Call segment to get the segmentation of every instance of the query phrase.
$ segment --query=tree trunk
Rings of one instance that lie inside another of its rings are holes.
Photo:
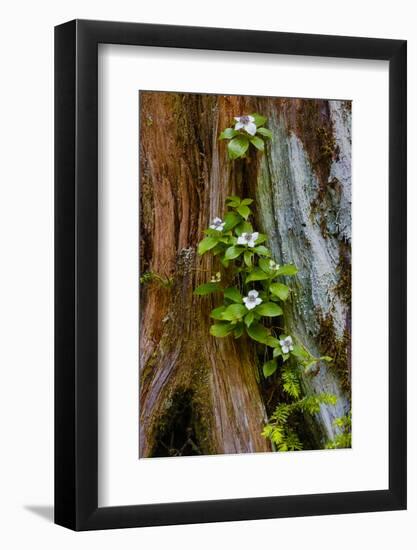
[[[313,437],[319,446],[334,435],[333,419],[349,410],[350,390],[349,369],[350,316],[350,111],[348,103],[325,101],[149,92],[140,94],[140,254],[142,282],[140,292],[140,457],[185,454],[209,454],[271,451],[270,443],[260,434],[267,419],[254,344],[243,338],[217,339],[209,335],[211,309],[217,305],[214,298],[193,296],[193,289],[218,271],[210,256],[197,257],[196,248],[212,218],[223,215],[226,195],[256,198],[256,225],[268,235],[274,258],[281,263],[293,262],[301,269],[297,281],[297,296],[286,307],[285,318],[289,327],[314,352],[336,357],[336,365],[302,376],[305,393],[328,391],[340,397],[334,411],[324,407],[310,427]],[[231,162],[227,158],[225,143],[217,141],[220,131],[229,126],[234,116],[256,111],[268,117],[268,126],[275,135],[265,154]]]
[[[321,363],[319,368],[306,375],[301,371],[305,394],[328,392],[339,398],[335,407],[322,407],[312,428],[314,441],[321,448],[326,440],[335,438],[337,429],[333,423],[336,418],[346,415],[350,408],[351,267],[351,103],[346,101],[302,100],[290,101],[274,99],[260,102],[263,114],[268,117],[269,128],[273,131],[274,142],[261,162],[255,189],[261,228],[268,236],[275,257],[283,263],[292,262],[299,268],[294,299],[286,306],[285,319],[290,331],[316,355],[330,355],[334,360],[332,364]]]
[[[215,96],[141,93],[141,156],[141,273],[150,272],[172,280],[162,283],[158,280],[141,286],[140,384],[140,457],[153,456],[171,449],[180,450],[190,435],[195,447],[194,452],[205,454],[269,451],[271,446],[261,435],[266,416],[260,390],[254,350],[247,342],[228,339],[217,340],[209,335],[210,312],[214,305],[213,298],[193,296],[194,287],[207,280],[213,261],[208,257],[196,258],[196,247],[211,219],[221,212],[226,198],[234,189],[227,177],[227,160],[218,156],[219,105]]]

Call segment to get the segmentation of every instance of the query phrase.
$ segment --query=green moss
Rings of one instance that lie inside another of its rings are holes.
[[[164,275],[160,275],[151,271],[142,273],[144,274],[140,276],[140,282],[142,285],[147,284],[154,283],[165,288],[171,288],[174,282],[173,277],[168,277]]]
[[[210,398],[208,394],[208,388],[207,369],[201,364],[197,364],[192,373],[191,382],[188,376],[178,377],[176,385],[170,390],[168,395],[163,400],[163,409],[156,413],[153,422],[152,435],[153,447],[149,456],[176,456],[205,454],[204,455],[214,454],[213,443],[210,436],[212,432],[211,420],[212,412],[210,406]],[[192,445],[185,442],[190,438]],[[175,448],[180,454],[174,453]]]
[[[317,317],[319,325],[319,330],[317,336],[317,340],[321,354],[329,356],[333,358],[333,360],[329,367],[335,370],[339,378],[342,387],[346,393],[350,396],[351,388],[349,358],[349,353],[351,342],[349,330],[345,328],[342,339],[338,337],[335,330],[331,314],[323,315],[322,311],[317,311]]]
[[[296,127],[297,133],[301,140],[309,156],[311,164],[319,180],[319,192],[325,189],[329,178],[331,165],[333,160],[336,156],[336,145],[327,103],[319,100],[301,100],[297,114]]]
[[[327,214],[332,198],[332,192],[336,186],[335,178],[329,181],[332,163],[339,158],[340,151],[335,139],[333,127],[329,111],[328,102],[320,100],[301,100],[297,112],[296,131],[309,157],[311,166],[317,177],[318,183],[317,193],[311,204],[311,215],[318,222],[323,238],[328,238],[330,234]]]
[[[333,134],[333,129],[330,127],[323,126],[316,128],[316,136],[319,152],[318,156],[313,163],[313,166],[319,166],[323,176],[327,175],[327,181],[329,176],[331,166],[335,153],[336,143]],[[326,181],[322,183],[328,183]]]
[[[337,270],[339,276],[339,280],[335,288],[336,293],[346,305],[351,306],[351,257],[350,244],[344,241],[340,242],[339,260]]]
[[[352,100],[343,100],[342,103],[343,108],[350,113],[351,113],[352,109]]]

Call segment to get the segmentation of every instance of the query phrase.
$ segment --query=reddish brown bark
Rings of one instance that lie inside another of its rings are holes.
[[[212,297],[193,296],[194,287],[210,278],[212,261],[208,255],[201,259],[196,254],[196,247],[211,219],[222,212],[226,196],[242,188],[245,176],[237,169],[232,175],[224,152],[219,157],[217,137],[219,130],[240,108],[230,98],[218,102],[214,96],[142,93],[140,114],[141,232],[141,274],[148,272],[172,279],[172,284],[155,280],[141,285],[140,382],[140,457],[152,456],[156,453],[161,439],[167,448],[173,419],[187,406],[187,426],[178,427],[172,444],[177,447],[189,428],[198,451],[204,454],[268,451],[271,447],[261,434],[266,418],[257,378],[257,369],[253,347],[244,340],[217,339],[209,335],[210,313],[215,304]]]

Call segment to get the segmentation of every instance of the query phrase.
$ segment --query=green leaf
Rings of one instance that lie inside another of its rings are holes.
[[[260,127],[262,128],[257,128],[257,133],[262,135],[263,136],[267,138],[272,139],[272,134],[271,130],[267,129],[268,128]]]
[[[270,267],[270,259],[262,258],[259,261],[259,265],[263,271],[269,275],[271,275],[273,272]]]
[[[263,368],[263,373],[265,377],[266,378],[270,376],[276,371],[277,367],[277,363],[276,359],[273,359],[263,364],[262,370]]]
[[[256,313],[257,313],[263,316],[272,317],[283,315],[283,311],[280,306],[272,302],[265,302],[267,303],[263,303],[256,307]]]
[[[212,237],[207,237],[200,241],[200,242],[198,246],[198,255],[202,255],[209,250],[213,248],[217,245],[218,241],[216,238]]]
[[[249,146],[249,138],[244,135],[238,135],[229,141],[228,148],[229,158],[233,160],[244,156]]]
[[[252,251],[246,250],[244,253],[244,260],[246,265],[250,268],[252,267],[252,258],[253,254]]]
[[[239,236],[243,233],[248,233],[248,232],[252,233],[253,232],[253,228],[251,224],[249,223],[250,222],[244,221],[238,225],[235,229],[235,233]]]
[[[264,141],[260,138],[256,136],[254,136],[250,138],[250,142],[255,146],[255,148],[263,152],[264,150]]]
[[[265,272],[258,268],[255,268],[247,277],[245,282],[248,283],[252,281],[256,281],[265,280],[269,277]]]
[[[298,270],[298,269],[295,265],[291,264],[286,264],[282,266],[276,271],[276,275],[281,275],[292,276],[297,274]]]
[[[230,287],[230,288],[225,289],[224,294],[225,297],[237,303],[242,303],[242,297],[238,289],[234,287]]]
[[[225,215],[224,220],[225,224],[223,230],[224,232],[228,231],[232,229],[241,222],[241,217],[235,212],[234,211],[230,211]]]
[[[243,333],[244,329],[244,327],[243,323],[239,323],[236,327],[234,331],[234,338],[236,339],[241,337]]]
[[[291,354],[299,359],[304,360],[308,360],[312,357],[311,356],[302,346],[298,345],[294,345]]]
[[[224,251],[224,247],[222,243],[218,243],[218,245],[212,249],[212,254],[216,256]]]
[[[225,320],[230,321],[234,321],[242,319],[246,313],[247,309],[246,308],[243,304],[238,304],[234,303],[236,304],[229,305],[225,310],[222,315],[222,319]]]
[[[225,259],[227,260],[231,260],[237,258],[244,250],[244,248],[240,247],[232,246],[228,248],[225,253]]]
[[[271,254],[268,248],[262,245],[258,246],[256,246],[253,250],[260,255],[269,257]]]
[[[218,283],[210,282],[209,283],[205,283],[200,285],[194,290],[194,294],[202,296],[215,292],[219,291],[220,287]]]
[[[227,128],[222,132],[221,133],[219,137],[219,140],[227,139],[231,139],[237,135],[238,135],[238,132],[232,128]]]
[[[266,241],[267,240],[267,236],[263,234],[259,234],[258,239],[257,237],[256,244],[258,245]]]
[[[208,236],[215,237],[215,238],[222,234],[218,231],[214,229],[209,228],[205,230],[204,229],[204,234]]]
[[[280,283],[272,283],[269,288],[270,292],[279,298],[284,301],[288,298],[289,294],[289,290],[288,286],[285,285]]]
[[[255,318],[255,316],[253,312],[251,310],[249,313],[248,312],[244,318],[244,321],[247,327],[249,327],[253,322]]]
[[[275,347],[273,351],[273,357],[275,358],[282,355],[281,351],[279,347]]]
[[[242,205],[249,205],[253,203],[254,202],[253,199],[251,199],[245,198],[247,199],[243,199],[241,202]]]
[[[321,359],[319,360],[322,360],[328,362],[332,362],[333,360],[333,358],[328,356],[323,356],[319,358]]]
[[[213,309],[210,314],[210,317],[217,320],[222,320],[222,313],[225,311],[226,307],[224,306],[220,306],[220,307]]]
[[[303,364],[305,374],[306,373],[310,373],[313,369],[314,366],[317,365],[318,360],[317,359],[313,359],[313,360]]]
[[[257,113],[254,113],[250,115],[255,118],[254,123],[255,123],[257,127],[262,126],[266,123],[267,119],[268,118]]]
[[[272,336],[268,336],[266,343],[269,347],[276,348],[274,349],[279,348],[279,350],[281,350],[280,346],[279,341],[278,339]]]
[[[225,199],[231,203],[235,203],[233,205],[231,204],[229,205],[233,206],[237,206],[239,205],[241,201],[240,197],[236,196],[229,196]]]
[[[250,337],[257,342],[265,344],[269,335],[268,331],[267,330],[262,324],[258,323],[253,323],[248,327],[247,328],[247,332]]]
[[[234,325],[233,325],[229,323],[214,323],[210,328],[210,334],[216,337],[225,337],[234,329]]]
[[[246,205],[245,205],[242,204],[237,207],[237,211],[246,221],[247,219],[251,213],[251,212],[250,208]]]

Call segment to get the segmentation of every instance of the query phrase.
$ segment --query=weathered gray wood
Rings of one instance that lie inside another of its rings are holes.
[[[316,437],[322,445],[328,438],[333,438],[337,430],[333,424],[334,419],[345,415],[350,409],[350,361],[349,357],[350,337],[350,275],[347,271],[350,265],[351,221],[351,115],[349,103],[338,101],[321,102],[313,107],[320,112],[314,119],[316,135],[320,135],[320,129],[327,133],[327,142],[321,146],[323,150],[310,152],[306,124],[294,129],[292,112],[277,108],[272,100],[263,113],[268,117],[269,127],[273,130],[274,140],[263,159],[258,174],[256,193],[260,206],[258,210],[262,229],[268,236],[277,260],[283,263],[294,262],[300,269],[292,302],[285,309],[286,322],[292,332],[316,355],[340,353],[334,364],[320,363],[320,369],[303,376],[306,394],[325,392],[336,394],[338,401],[335,407],[322,406],[317,422]],[[327,167],[319,165],[324,162],[328,163],[328,171],[323,170]]]

